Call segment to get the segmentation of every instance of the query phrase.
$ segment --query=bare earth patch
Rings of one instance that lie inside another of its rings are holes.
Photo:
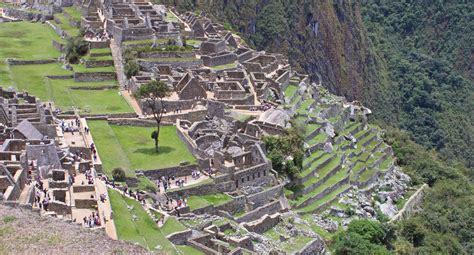
[[[0,204],[0,254],[144,254],[148,252],[141,247],[121,241],[116,241],[108,238],[102,230],[93,230],[85,229],[77,225],[53,218],[47,217],[42,217],[35,213],[27,209],[13,208]]]

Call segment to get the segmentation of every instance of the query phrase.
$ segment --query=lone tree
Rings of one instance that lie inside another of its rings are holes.
[[[156,122],[156,131],[152,131],[151,137],[155,142],[155,146],[156,152],[160,152],[158,146],[159,140],[160,126],[165,108],[164,104],[163,99],[171,95],[171,92],[169,88],[165,83],[161,81],[157,81],[153,80],[141,86],[135,93],[135,97],[143,99],[147,105],[151,110],[154,118]]]

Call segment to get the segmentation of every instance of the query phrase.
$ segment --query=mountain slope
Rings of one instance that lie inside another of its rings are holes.
[[[459,159],[468,167],[474,166],[474,124],[474,86],[473,77],[474,43],[471,29],[474,25],[474,5],[468,1],[396,1],[374,0],[357,1],[351,0],[308,0],[286,1],[250,0],[246,1],[234,0],[221,1],[203,0],[160,0],[168,4],[173,4],[182,10],[201,10],[217,20],[226,22],[247,39],[248,43],[260,50],[265,50],[287,54],[292,65],[298,70],[305,70],[316,82],[320,77],[323,85],[336,94],[345,96],[349,100],[359,100],[372,109],[376,120],[409,131],[414,140],[429,149],[436,149],[447,159]]]

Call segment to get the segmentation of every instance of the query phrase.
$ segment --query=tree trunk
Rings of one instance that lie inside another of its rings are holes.
[[[155,140],[155,148],[156,152],[159,152],[159,139],[160,129],[160,125],[161,124],[157,123],[157,134]]]

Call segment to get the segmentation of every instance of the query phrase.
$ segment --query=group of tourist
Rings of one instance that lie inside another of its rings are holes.
[[[46,211],[48,210],[48,208],[50,197],[47,189],[43,187],[43,183],[41,180],[37,182],[35,186],[35,196],[33,206]]]
[[[102,31],[101,33],[87,33],[84,35],[85,39],[92,41],[106,41],[110,40],[110,36],[109,35],[106,31]]]
[[[97,161],[97,151],[94,143],[91,143],[90,145],[90,149],[93,156],[94,161]]]
[[[95,227],[100,227],[101,225],[101,221],[98,212],[92,212],[92,213],[89,217],[85,216],[83,219],[83,225],[86,227],[92,228]],[[103,219],[105,223],[106,221],[105,215],[104,215]]]
[[[184,187],[184,184],[187,183],[187,179],[186,175],[185,177],[181,179],[174,176],[169,176],[167,177],[163,176],[157,180],[156,183],[156,184],[158,188],[158,192],[161,193],[161,185],[163,188],[164,193],[168,191],[167,190],[171,188],[172,182],[173,180],[175,185],[178,188]]]
[[[86,170],[85,173],[85,177],[88,185],[93,185],[94,183],[94,177],[92,171],[93,170]],[[84,182],[81,184],[84,185]]]
[[[63,132],[63,133],[67,132],[71,132],[73,136],[74,134],[74,132],[78,132],[79,131],[80,123],[81,122],[77,123],[79,122],[73,120],[69,122],[67,122],[64,120],[62,120],[60,125]],[[75,124],[77,125],[74,125]]]
[[[248,109],[251,111],[260,111],[264,112],[272,108],[277,108],[277,106],[275,106],[269,103],[263,103],[262,105],[258,106],[253,106]]]
[[[199,179],[200,177],[200,171],[196,170],[193,170],[191,174],[192,178],[195,180]]]

